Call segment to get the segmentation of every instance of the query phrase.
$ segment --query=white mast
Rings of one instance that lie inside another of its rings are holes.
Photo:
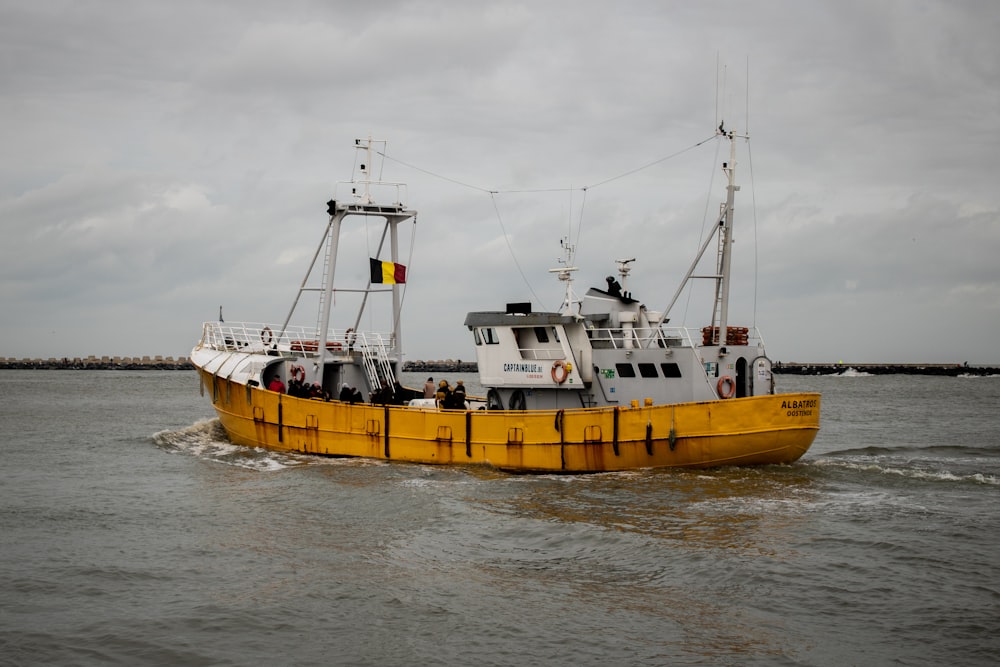
[[[564,258],[556,260],[564,266],[560,268],[549,269],[549,273],[558,273],[558,279],[566,283],[564,300],[560,308],[561,314],[566,316],[579,317],[578,310],[578,306],[581,302],[576,297],[573,291],[572,284],[573,280],[572,273],[578,270],[578,267],[570,266],[574,258],[575,251],[575,247],[569,243],[568,236],[560,240],[560,244],[563,249]]]
[[[635,261],[635,258],[630,258],[628,259],[621,259],[615,260],[618,267],[619,274],[621,278],[621,289],[623,297],[629,295],[627,288],[627,277],[630,272],[631,268],[629,264]]]
[[[721,217],[720,238],[719,281],[717,291],[717,307],[719,314],[719,330],[717,342],[720,346],[726,345],[727,336],[728,308],[730,284],[732,248],[732,232],[735,192],[740,189],[735,183],[736,149],[735,145],[736,136],[731,130],[727,135],[720,124],[720,131],[730,139],[730,158],[728,163],[723,163],[723,170],[727,175],[728,180],[727,195],[724,212]]]
[[[725,346],[728,321],[728,308],[730,281],[735,193],[741,189],[735,182],[735,172],[736,138],[748,139],[748,135],[738,135],[731,131],[726,131],[721,123],[717,130],[717,134],[728,139],[730,143],[730,156],[728,162],[723,163],[723,170],[727,177],[727,193],[725,203],[720,206],[720,213],[715,225],[716,229],[706,237],[668,306],[663,310],[659,319],[655,324],[660,325],[667,317],[690,280],[694,278],[707,278],[716,281],[716,291],[711,323],[714,327],[718,316],[718,329],[712,340],[714,344]],[[718,253],[716,271],[709,275],[695,275],[694,272],[712,241],[717,238],[718,242]]]

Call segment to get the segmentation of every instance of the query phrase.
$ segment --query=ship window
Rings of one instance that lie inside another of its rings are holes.
[[[545,328],[543,327],[535,327],[534,330],[537,339],[539,343],[545,343],[550,342]]]
[[[557,342],[561,342],[560,339],[559,334],[559,330],[556,326],[551,328],[553,339]]]
[[[664,377],[671,378],[678,378],[682,377],[682,375],[678,364],[674,363],[661,363],[661,367]]]
[[[636,376],[635,369],[631,363],[616,363],[616,369],[618,377],[627,378],[633,378]]]
[[[499,340],[497,334],[496,329],[492,327],[488,327],[486,328],[482,328],[481,331],[484,343],[488,345],[499,344]]]
[[[654,363],[638,363],[639,372],[640,376],[644,378],[654,378],[658,377],[656,366]]]

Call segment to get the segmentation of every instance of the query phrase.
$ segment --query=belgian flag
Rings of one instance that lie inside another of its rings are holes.
[[[383,262],[370,257],[370,279],[371,283],[386,284],[406,284],[406,267],[402,264],[390,262]]]

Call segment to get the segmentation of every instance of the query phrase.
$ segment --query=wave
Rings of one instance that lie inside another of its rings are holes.
[[[851,367],[848,367],[842,372],[836,375],[839,377],[874,377],[874,374],[857,370]]]
[[[200,420],[187,427],[177,430],[166,430],[153,434],[152,442],[167,452],[189,454],[205,460],[260,471],[275,471],[304,464],[297,457],[266,449],[246,447],[234,444],[228,438],[218,418]]]
[[[860,472],[873,473],[925,481],[969,483],[990,486],[1000,486],[1000,476],[993,474],[981,472],[972,472],[960,473],[940,468],[921,468],[910,465],[905,461],[893,461],[881,459],[861,457],[849,460],[838,458],[810,460],[809,465],[821,468],[830,468]]]
[[[929,446],[899,446],[895,447],[877,446],[869,446],[824,452],[824,456],[840,457],[853,456],[901,456],[905,455],[940,458],[994,458],[1000,455],[1000,451],[994,446],[977,447],[966,445],[933,445]]]

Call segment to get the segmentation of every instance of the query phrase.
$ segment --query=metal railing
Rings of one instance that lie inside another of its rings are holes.
[[[588,329],[588,334],[595,349],[637,349],[679,347],[692,347],[691,331],[681,327],[659,328],[620,328],[600,328]]]
[[[254,353],[278,352],[297,355],[314,356],[319,352],[319,330],[314,327],[289,326],[283,332],[280,325],[263,323],[233,322],[204,322],[201,346],[222,351],[240,351]],[[341,353],[350,354],[358,338],[365,338],[378,341],[383,349],[387,346],[391,348],[393,339],[392,334],[372,332],[366,333],[356,333],[348,329],[330,329],[327,334],[327,351],[336,354]]]
[[[357,344],[362,353],[362,357],[369,384],[374,390],[384,385],[393,388],[396,380],[388,354],[387,347],[381,334],[375,333],[367,333],[358,336]]]
[[[595,349],[637,349],[683,347],[693,347],[702,343],[703,337],[701,328],[673,327],[647,329],[636,327],[634,328],[602,328],[588,329],[588,334]],[[747,344],[752,346],[764,343],[757,328],[750,328],[747,335]]]

